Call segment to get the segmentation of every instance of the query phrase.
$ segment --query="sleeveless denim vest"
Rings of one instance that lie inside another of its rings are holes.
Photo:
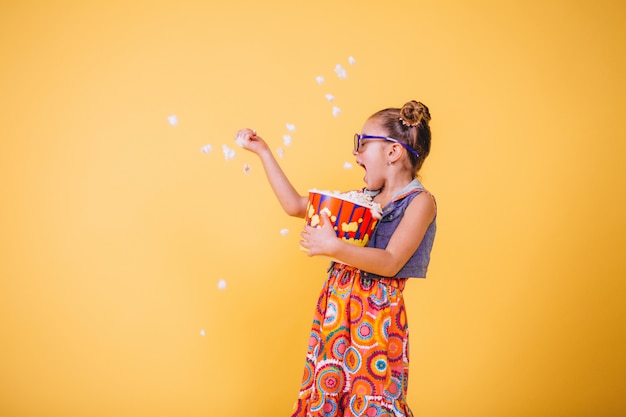
[[[382,249],[386,248],[393,233],[399,224],[407,207],[414,198],[422,192],[427,192],[418,180],[415,179],[395,195],[391,203],[384,207],[382,217],[379,221],[367,245],[369,247],[381,248]],[[436,211],[435,216],[426,231],[422,241],[416,252],[412,256],[396,275],[391,278],[425,278],[430,259],[430,255],[432,248],[436,231]],[[369,272],[363,271],[362,270],[362,276],[369,278],[386,278]],[[375,191],[373,195],[378,194]]]

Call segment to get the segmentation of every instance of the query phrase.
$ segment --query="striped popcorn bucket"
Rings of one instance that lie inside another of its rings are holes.
[[[310,191],[308,199],[306,212],[305,216],[306,224],[313,227],[321,227],[322,220],[321,214],[326,213],[330,219],[337,236],[346,242],[360,246],[366,245],[378,221],[378,219],[371,207],[362,205],[341,197],[340,195],[318,191]]]

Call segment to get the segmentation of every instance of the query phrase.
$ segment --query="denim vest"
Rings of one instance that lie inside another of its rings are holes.
[[[392,202],[383,208],[383,213],[367,245],[369,247],[381,248],[382,249],[386,248],[392,235],[399,224],[407,207],[414,198],[422,192],[427,192],[418,180],[415,179],[393,197]],[[430,255],[432,248],[436,231],[436,211],[435,216],[428,227],[422,240],[417,250],[400,270],[393,278],[425,278],[430,259]],[[366,271],[362,271],[362,276],[369,278],[382,278],[384,277]]]

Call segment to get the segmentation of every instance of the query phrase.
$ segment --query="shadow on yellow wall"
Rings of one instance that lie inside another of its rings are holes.
[[[297,393],[314,303],[325,274],[326,260],[308,258],[297,249],[301,220],[286,217],[275,203],[257,162],[234,146],[234,131],[245,126],[257,129],[273,146],[297,188],[353,189],[361,186],[361,171],[351,167],[351,136],[372,112],[413,99],[424,101],[433,112],[433,151],[420,177],[439,199],[439,230],[428,280],[411,282],[406,292],[412,336],[409,404],[419,416],[614,416],[626,413],[622,392],[625,372],[625,201],[623,99],[625,94],[624,7],[618,2],[580,3],[471,1],[364,5],[360,2],[213,2],[50,3],[33,1],[0,6],[0,117],[3,139],[0,274],[0,414],[8,416],[287,416]],[[338,64],[348,71],[344,80],[334,72]]]

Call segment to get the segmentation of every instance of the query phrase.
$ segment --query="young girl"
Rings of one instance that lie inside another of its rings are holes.
[[[429,109],[421,103],[411,100],[401,108],[387,108],[372,115],[365,123],[360,134],[355,134],[353,154],[357,162],[365,171],[363,192],[368,194],[383,207],[383,215],[365,248],[350,244],[337,238],[328,217],[323,215],[322,228],[304,227],[301,245],[308,250],[308,256],[325,255],[338,261],[332,262],[316,308],[299,397],[295,404],[292,417],[319,416],[413,416],[406,402],[409,360],[408,325],[402,291],[408,278],[425,277],[435,233],[436,208],[434,199],[415,178],[430,150]],[[260,157],[273,191],[287,214],[304,218],[307,198],[296,191],[283,172],[263,139],[249,128],[237,132],[237,142]]]

